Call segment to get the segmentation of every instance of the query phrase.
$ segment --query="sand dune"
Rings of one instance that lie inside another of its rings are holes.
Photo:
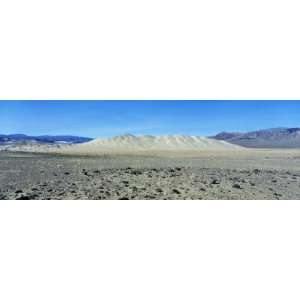
[[[130,149],[135,150],[173,150],[171,149],[178,150],[182,149],[185,150],[191,149],[216,150],[237,149],[242,148],[224,141],[219,141],[205,137],[195,136],[174,135],[158,136],[145,135],[143,136],[136,136],[128,134],[111,138],[103,139],[96,139],[92,141],[78,145],[76,145],[76,148],[87,149],[87,148],[95,150],[109,149],[128,150]]]
[[[155,136],[148,135],[138,136],[128,134],[126,135],[118,136],[111,138],[99,138],[86,143],[69,145],[63,144],[49,144],[27,143],[5,147],[10,151],[21,151],[28,152],[51,153],[76,154],[98,154],[116,152],[121,153],[145,151],[149,152],[164,151],[210,151],[239,150],[244,148],[224,141],[211,139],[206,137],[195,136],[177,135]]]

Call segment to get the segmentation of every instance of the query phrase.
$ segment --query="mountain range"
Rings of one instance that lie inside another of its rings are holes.
[[[251,148],[300,148],[300,128],[270,128],[272,129],[267,129],[242,133],[243,132],[222,132],[214,136],[210,137],[217,140],[223,140],[233,144]]]
[[[7,135],[3,134],[0,134],[0,144],[4,144],[21,143],[26,142],[47,143],[69,143],[74,144],[87,142],[92,140],[91,138],[75,136],[65,135],[61,135],[53,136],[49,135],[35,136],[31,136],[23,134],[11,134]]]

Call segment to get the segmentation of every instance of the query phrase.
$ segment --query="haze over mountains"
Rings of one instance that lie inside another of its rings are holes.
[[[244,147],[257,148],[300,148],[300,128],[271,128],[273,129],[268,129],[248,132],[244,133],[238,132],[222,132],[216,135],[211,137],[217,140],[223,140],[233,144],[239,145]]]

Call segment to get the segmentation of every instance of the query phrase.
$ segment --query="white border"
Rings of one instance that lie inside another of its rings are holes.
[[[226,299],[230,300],[251,299],[263,300],[268,299],[299,299],[299,269],[300,265],[299,252],[299,201],[51,201],[47,202],[31,201],[1,202],[0,219],[0,280],[1,284],[0,295],[1,299],[9,300],[22,299],[27,300],[54,299],[58,300],[73,299],[129,299],[133,300],[148,299],[164,300],[169,299]]]
[[[124,1],[120,0],[101,1],[91,0],[57,0],[49,1],[27,0],[2,0],[0,4],[0,21],[1,35],[0,58],[0,99],[183,99],[300,99],[300,39],[298,38],[300,25],[299,13],[299,0],[255,0],[251,1],[231,0],[226,1],[218,0],[203,1],[189,0],[182,1],[158,0],[149,1],[133,0]]]

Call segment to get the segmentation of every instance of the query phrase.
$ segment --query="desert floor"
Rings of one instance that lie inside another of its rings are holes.
[[[21,200],[34,199],[118,199],[122,200],[135,199],[294,199],[300,199],[300,150],[248,150],[241,152],[236,151],[228,152],[216,152],[158,153],[151,155],[147,153],[133,153],[125,155],[104,155],[96,157],[46,154],[12,153],[0,152],[0,199],[17,199]]]

